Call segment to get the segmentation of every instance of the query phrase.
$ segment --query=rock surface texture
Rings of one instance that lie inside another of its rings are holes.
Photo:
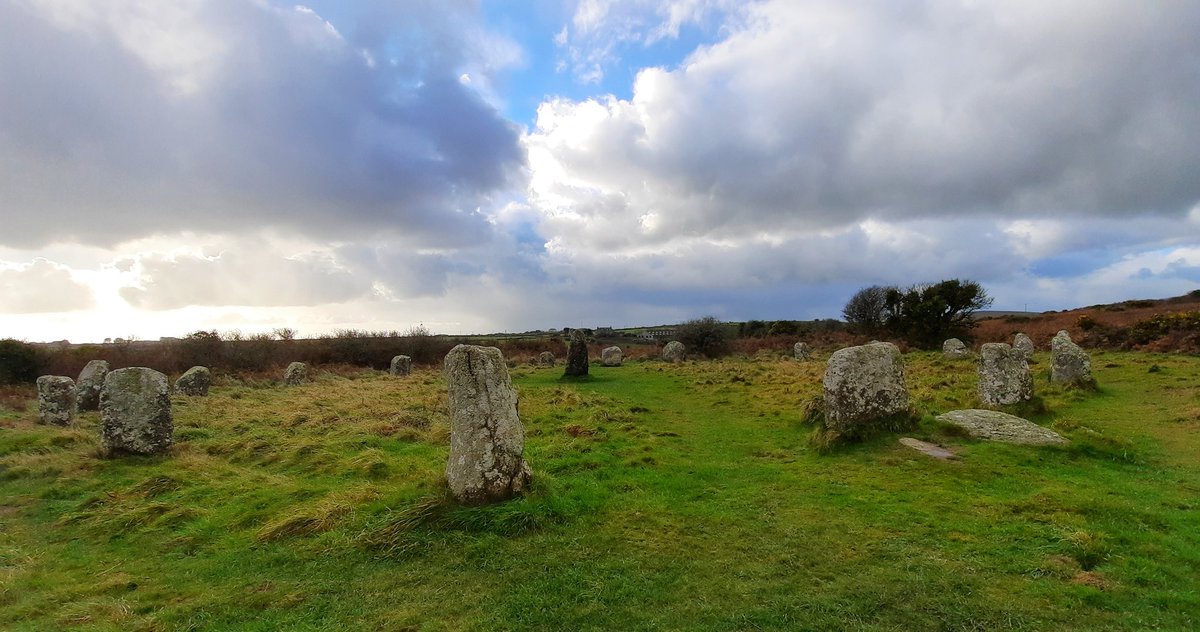
[[[909,401],[902,358],[899,350],[894,344],[878,342],[865,345],[840,349],[830,356],[823,379],[826,428],[842,432],[853,431],[876,420],[909,413]]]
[[[187,371],[178,378],[174,387],[175,393],[188,396],[207,396],[211,385],[211,372],[207,367],[201,366],[194,366]]]
[[[1007,443],[1027,445],[1061,445],[1068,442],[1061,435],[1022,418],[998,411],[974,409],[950,411],[937,417],[940,421],[958,426],[966,430],[972,437]]]
[[[794,346],[793,351],[795,360],[802,361],[807,361],[811,359],[811,350],[808,344],[804,342],[797,342]]]
[[[959,339],[955,338],[950,338],[943,343],[943,357],[947,359],[961,359],[970,357],[970,352],[966,345]]]
[[[107,453],[155,454],[164,452],[171,447],[173,440],[173,428],[171,402],[166,376],[157,371],[142,367],[130,367],[109,372],[105,380],[100,402],[102,446]]]
[[[523,458],[524,432],[517,411],[517,397],[500,349],[470,345],[457,345],[445,358],[444,369],[448,382],[451,429],[451,448],[446,470],[447,482],[455,498],[466,504],[480,504],[508,499],[524,490],[531,479],[530,468]]]
[[[40,377],[36,380],[38,399],[38,421],[42,424],[64,426],[71,425],[74,419],[77,407],[77,391],[75,382],[70,377],[45,375]]]
[[[589,364],[588,349],[586,341],[586,337],[583,331],[576,329],[571,331],[570,336],[570,340],[564,374],[565,376],[578,377],[587,376],[589,373]]]
[[[680,341],[670,341],[664,346],[662,354],[662,359],[671,362],[682,362],[686,357],[686,347]]]
[[[1023,354],[1028,359],[1032,359],[1035,349],[1032,341],[1024,332],[1015,334],[1012,346]]]
[[[390,376],[407,376],[411,373],[412,363],[411,357],[406,355],[398,355],[392,358],[389,369]]]
[[[285,385],[298,385],[304,383],[307,379],[307,365],[301,362],[291,362],[284,372],[283,381]]]
[[[1026,357],[1021,351],[1003,343],[986,343],[981,347],[978,371],[978,397],[986,405],[1010,405],[1031,399],[1033,392],[1033,380]]]
[[[623,353],[620,347],[616,346],[612,346],[602,350],[601,357],[602,364],[607,367],[612,367],[621,366],[623,361]]]
[[[555,356],[552,352],[546,351],[539,354],[537,358],[537,366],[550,367],[555,366],[556,362]]]
[[[913,438],[905,437],[898,440],[901,444],[934,458],[941,460],[948,460],[956,458],[955,453],[943,447]]]
[[[81,372],[76,383],[77,395],[77,408],[81,411],[91,411],[99,409],[99,399],[104,380],[109,370],[109,363],[104,360],[90,360]]]
[[[1067,331],[1062,330],[1055,335],[1051,342],[1052,368],[1051,381],[1061,383],[1075,387],[1094,387],[1095,383],[1091,370],[1091,363],[1089,355],[1080,347],[1072,341]]]

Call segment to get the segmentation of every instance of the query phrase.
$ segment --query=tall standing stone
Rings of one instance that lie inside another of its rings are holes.
[[[79,411],[91,411],[99,409],[99,396],[106,376],[109,371],[109,363],[104,360],[90,360],[81,372],[76,384],[77,394],[77,406]]]
[[[517,397],[500,349],[470,345],[458,345],[445,357],[444,368],[448,380],[451,427],[451,447],[445,475],[451,491],[461,503],[480,504],[508,499],[524,490],[531,479],[530,468],[523,458],[524,432],[517,411]]]
[[[1068,385],[1068,386],[1090,388],[1095,386],[1095,382],[1091,372],[1091,363],[1089,355],[1080,347],[1072,341],[1067,331],[1061,330],[1054,337],[1051,342],[1052,368],[1051,381]]]
[[[176,394],[188,396],[207,396],[211,385],[211,372],[207,367],[201,366],[194,366],[180,376],[176,381],[174,386],[174,390]]]
[[[663,360],[675,363],[683,361],[686,357],[686,348],[683,343],[676,341],[669,341],[664,347],[662,354]]]
[[[970,352],[968,348],[960,339],[955,338],[951,338],[943,342],[943,357],[947,359],[962,359],[970,356]]]
[[[283,380],[284,384],[290,386],[303,384],[307,379],[308,368],[306,364],[301,362],[292,362],[287,367],[284,373]]]
[[[152,369],[141,367],[130,367],[109,372],[106,377],[100,400],[102,446],[107,453],[157,454],[167,451],[173,443],[173,427],[170,395],[166,376]]]
[[[412,363],[411,357],[406,355],[396,355],[391,361],[389,369],[389,373],[394,376],[406,376],[411,373]]]
[[[808,344],[804,342],[797,342],[794,344],[793,351],[795,360],[800,361],[807,361],[811,359],[811,350]]]
[[[537,362],[538,366],[547,367],[551,367],[555,366],[556,362],[554,354],[549,351],[543,351],[537,357]]]
[[[616,346],[612,346],[602,350],[601,359],[603,366],[612,367],[621,366],[623,362],[623,353],[620,347]]]
[[[1010,405],[1031,399],[1033,394],[1033,380],[1026,357],[1022,351],[1003,343],[985,343],[980,350],[980,361],[978,369],[978,396],[985,405]]]
[[[564,375],[571,377],[580,377],[589,375],[589,366],[588,349],[584,332],[578,329],[573,329],[570,334],[570,339]]]
[[[909,399],[901,353],[893,343],[877,342],[838,350],[829,359],[823,381],[824,399],[826,411],[826,428],[841,432],[854,431],[874,421],[909,413]]]
[[[1035,349],[1034,345],[1030,337],[1023,333],[1019,332],[1015,334],[1012,346],[1023,354],[1028,359],[1032,359]]]
[[[49,425],[67,426],[72,424],[77,407],[77,391],[75,381],[68,377],[44,375],[36,380],[38,397],[38,417],[39,423]]]

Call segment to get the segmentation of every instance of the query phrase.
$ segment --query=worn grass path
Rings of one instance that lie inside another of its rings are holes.
[[[530,496],[494,507],[461,509],[446,500],[440,476],[448,446],[443,384],[433,371],[400,380],[369,372],[352,379],[328,375],[298,389],[227,381],[205,399],[175,399],[177,446],[169,458],[97,459],[94,412],[70,430],[35,426],[30,412],[0,412],[0,628],[19,630],[379,630],[564,630],[841,630],[1191,630],[1200,625],[1200,358],[1104,353],[1094,358],[1100,393],[1068,393],[1048,385],[1042,357],[1036,385],[1045,409],[1025,411],[1073,440],[1067,448],[1028,448],[971,441],[933,422],[932,414],[974,405],[974,364],[913,353],[906,357],[914,404],[926,417],[910,435],[949,446],[960,459],[941,462],[901,447],[892,434],[823,455],[809,447],[799,408],[818,391],[823,362],[803,364],[769,357],[667,366],[653,361],[593,370],[588,381],[562,381],[560,369],[515,369],[535,486]]]

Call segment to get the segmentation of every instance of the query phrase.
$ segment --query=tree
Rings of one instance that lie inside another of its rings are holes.
[[[843,309],[842,313],[847,324],[863,333],[872,334],[880,332],[887,321],[888,296],[889,292],[897,291],[896,287],[886,286],[869,286],[861,289],[851,297]]]
[[[686,346],[689,353],[698,353],[710,358],[720,357],[729,354],[729,333],[725,325],[712,316],[707,316],[702,318],[687,321],[676,328],[677,338]]]
[[[0,340],[0,385],[34,382],[38,376],[38,359],[34,347],[26,343],[12,339]]]
[[[903,338],[912,344],[925,348],[936,348],[948,337],[967,337],[975,324],[973,313],[992,305],[992,299],[979,283],[967,280],[951,279],[932,284],[914,285],[902,291],[896,288],[888,288],[884,294],[885,325],[892,334]]]

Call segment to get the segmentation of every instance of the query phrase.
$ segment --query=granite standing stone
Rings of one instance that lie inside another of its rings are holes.
[[[68,426],[73,423],[77,407],[77,391],[75,382],[70,377],[45,375],[40,377],[36,380],[38,399],[38,420],[40,424],[63,426]]]
[[[807,361],[811,359],[811,350],[808,344],[804,342],[796,342],[793,347],[794,359],[798,361]]]
[[[108,372],[101,394],[100,410],[101,416],[101,440],[104,450],[110,454],[128,453],[143,454],[157,454],[167,451],[173,443],[173,427],[170,395],[166,376],[152,369],[141,367],[131,367]]]
[[[970,351],[966,345],[959,339],[955,338],[951,338],[943,342],[943,357],[947,359],[962,359],[970,357]]]
[[[621,366],[623,362],[623,353],[620,347],[616,346],[612,346],[602,350],[601,358],[602,366],[611,367]]]
[[[285,371],[283,378],[284,384],[289,386],[303,384],[307,379],[307,374],[308,370],[306,364],[301,362],[293,362],[288,365]]]
[[[875,421],[909,413],[909,400],[902,357],[898,348],[891,343],[877,342],[870,344],[840,349],[829,357],[823,381],[824,399],[826,411],[826,428],[841,432],[854,431]]]
[[[588,350],[585,333],[578,329],[573,329],[570,334],[570,342],[568,350],[564,375],[571,377],[580,377],[589,375],[589,365]]]
[[[445,475],[451,491],[460,502],[473,505],[504,500],[525,490],[531,479],[530,468],[523,458],[524,430],[518,415],[517,394],[512,385],[507,367],[499,348],[458,344],[445,358],[444,368],[448,383],[451,426],[451,447]]]
[[[1032,359],[1035,349],[1034,345],[1030,337],[1023,333],[1015,334],[1012,346],[1023,354],[1028,359]]]
[[[412,361],[410,356],[404,355],[398,355],[392,358],[389,369],[389,373],[393,376],[406,376],[410,375],[412,367]]]
[[[554,354],[548,351],[544,351],[539,354],[537,358],[537,362],[538,366],[549,367],[555,367],[556,361]]]
[[[683,343],[676,341],[670,341],[664,346],[662,354],[663,360],[675,363],[683,361],[686,357],[686,348]]]
[[[1021,351],[1003,343],[986,343],[981,347],[978,371],[978,396],[985,405],[1010,405],[1031,399],[1033,394],[1033,380],[1026,357]]]
[[[211,385],[211,372],[207,367],[201,366],[194,366],[179,377],[176,382],[174,388],[176,394],[188,396],[207,396]]]
[[[1061,330],[1054,337],[1051,342],[1052,368],[1051,381],[1074,387],[1090,388],[1095,386],[1095,381],[1092,374],[1090,357],[1084,350],[1072,341],[1067,331]]]
[[[1061,445],[1068,442],[1061,435],[1022,418],[998,411],[973,409],[946,412],[936,418],[940,421],[964,428],[973,437],[1006,443],[1026,445]]]
[[[104,360],[90,360],[81,372],[76,386],[77,390],[77,408],[81,411],[91,411],[99,409],[99,400],[100,392],[103,386],[105,377],[109,371],[109,363]]]

